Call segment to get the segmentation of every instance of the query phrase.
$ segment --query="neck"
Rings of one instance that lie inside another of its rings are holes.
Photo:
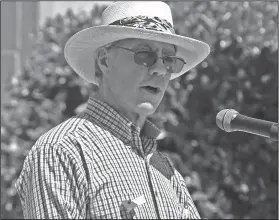
[[[97,99],[106,103],[112,107],[113,109],[127,118],[137,126],[141,128],[139,129],[142,129],[146,119],[146,116],[141,115],[128,109],[126,104],[124,103],[120,103],[116,96],[114,95],[108,87],[106,89],[106,86],[100,86],[99,92],[94,96]]]

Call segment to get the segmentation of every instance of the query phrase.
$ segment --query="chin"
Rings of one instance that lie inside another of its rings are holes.
[[[138,113],[143,115],[147,115],[147,116],[152,114],[156,111],[157,107],[157,105],[152,104],[154,103],[148,102],[144,102],[140,103],[137,105]]]

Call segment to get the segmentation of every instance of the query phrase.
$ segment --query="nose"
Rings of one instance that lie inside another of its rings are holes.
[[[158,58],[156,62],[153,66],[149,68],[149,74],[151,75],[155,74],[159,76],[165,76],[167,72],[167,70],[164,64],[162,59]]]

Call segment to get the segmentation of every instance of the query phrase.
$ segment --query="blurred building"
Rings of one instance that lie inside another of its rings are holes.
[[[112,2],[108,1],[99,2],[89,1],[47,1],[2,1],[1,4],[1,109],[4,102],[8,100],[7,94],[5,91],[5,86],[10,81],[12,74],[20,74],[22,68],[32,49],[33,41],[32,37],[35,36],[38,29],[44,22],[47,17],[52,17],[59,13],[64,14],[68,8],[72,8],[76,12],[80,10],[90,11],[95,4],[108,4]]]

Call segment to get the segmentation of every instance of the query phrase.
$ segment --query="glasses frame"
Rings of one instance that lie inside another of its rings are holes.
[[[151,67],[156,64],[156,63],[159,58],[162,59],[164,64],[167,69],[168,70],[167,66],[165,65],[164,60],[167,57],[174,58],[178,59],[184,63],[181,69],[178,73],[181,72],[181,71],[183,68],[185,64],[187,64],[182,58],[175,56],[166,56],[160,57],[157,55],[159,54],[154,51],[137,51],[127,48],[112,44],[112,45],[109,46],[109,48],[112,47],[116,47],[129,51],[134,53],[134,57],[136,53],[141,52],[151,52],[155,53],[157,58],[153,64],[149,66],[148,65],[141,65],[143,66],[147,67]],[[140,65],[142,64],[140,64],[136,63],[139,65]],[[135,59],[134,60],[135,62]]]

